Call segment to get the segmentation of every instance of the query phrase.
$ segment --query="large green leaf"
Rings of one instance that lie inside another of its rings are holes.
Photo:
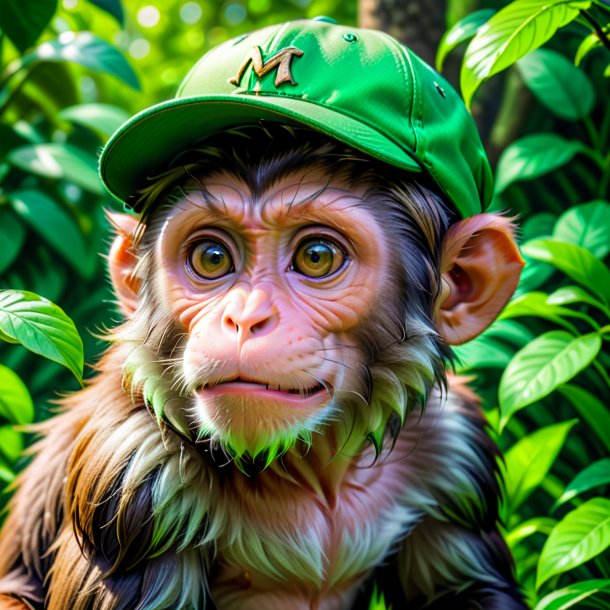
[[[82,341],[72,320],[56,305],[31,292],[14,290],[0,290],[0,337],[20,343],[29,350],[65,366],[81,381],[84,362]]]
[[[0,364],[0,416],[12,423],[23,424],[27,424],[32,422],[34,418],[34,408],[31,396],[26,386],[17,374],[9,368]]]
[[[511,550],[515,548],[521,541],[537,533],[542,533],[548,535],[557,523],[556,519],[549,517],[535,517],[521,522],[514,528],[505,535],[506,542]]]
[[[501,314],[500,319],[503,320],[518,317],[532,316],[546,319],[561,324],[562,318],[577,315],[571,310],[549,302],[549,297],[545,292],[533,291],[520,296],[510,301]]]
[[[73,217],[58,203],[41,191],[32,189],[28,190],[23,189],[9,193],[9,198],[16,212],[22,216],[34,230],[42,236],[48,244],[85,277],[90,277],[91,270],[87,263],[88,254],[83,236]]]
[[[38,61],[55,61],[76,63],[92,70],[109,74],[118,78],[135,89],[140,89],[139,81],[135,72],[121,52],[116,49],[101,38],[90,32],[63,32],[58,38],[43,43],[32,52],[23,57],[22,64],[26,66]]]
[[[580,246],[588,250],[596,257],[602,259],[610,252],[610,203],[602,200],[596,200],[591,202],[575,206],[569,209],[560,216],[554,228],[553,235],[555,239]]]
[[[129,118],[129,114],[123,109],[117,106],[106,104],[100,104],[93,103],[89,104],[81,104],[69,107],[64,109],[59,112],[59,118],[81,125],[107,136],[111,135],[119,126]]]
[[[528,242],[522,246],[522,251],[529,257],[552,264],[573,279],[584,286],[589,290],[602,298],[606,304],[610,303],[610,271],[605,265],[586,249],[576,245],[549,239],[541,239]]]
[[[503,475],[506,492],[503,508],[503,518],[506,522],[511,515],[541,483],[552,466],[567,437],[568,433],[578,420],[574,419],[541,428],[517,441],[505,454],[505,460],[500,465]]]
[[[573,583],[547,595],[538,602],[533,610],[566,610],[575,606],[580,602],[598,593],[610,591],[610,579],[593,579],[589,580]]]
[[[57,0],[2,0],[0,12],[0,28],[17,48],[21,53],[34,44],[48,24],[55,13],[57,6]]]
[[[3,206],[0,210],[0,274],[10,267],[19,253],[25,239],[26,231],[22,224],[9,207]]]
[[[586,9],[591,5],[591,1],[563,0],[516,0],[501,10],[488,21],[478,32],[467,48],[460,77],[462,94],[468,107],[475,91],[483,81],[513,64],[529,52],[539,47],[552,37],[557,30],[575,19],[581,10]]]
[[[461,19],[450,28],[443,36],[438,47],[436,57],[436,68],[439,72],[442,71],[443,64],[446,57],[450,52],[460,44],[473,37],[479,28],[492,17],[495,12],[493,9],[482,9],[471,13]]]
[[[592,488],[610,483],[610,458],[605,458],[589,465],[578,474],[566,487],[562,495],[555,503],[554,508],[570,500],[579,494]]]
[[[570,401],[580,416],[588,425],[590,430],[597,435],[606,448],[610,453],[610,412],[605,404],[588,391],[578,386],[566,384],[558,388],[558,391]]]
[[[536,133],[524,137],[514,142],[505,149],[499,158],[496,173],[495,193],[498,194],[505,190],[510,184],[522,180],[531,180],[561,168],[573,159],[575,155],[584,150],[583,144],[576,140],[568,140],[559,135],[551,133]]]
[[[23,433],[15,429],[14,425],[2,425],[0,428],[0,452],[11,462],[15,462],[21,455],[24,446]]]
[[[585,303],[608,312],[608,309],[603,303],[579,286],[573,285],[568,285],[558,289],[548,296],[547,300],[547,304],[555,306],[556,305],[562,306],[561,305],[577,303]]]
[[[589,500],[565,516],[555,527],[549,536],[541,552],[538,564],[536,588],[538,588],[551,577],[574,568],[605,551],[610,545],[610,499],[600,497]]]
[[[89,0],[92,4],[96,5],[114,17],[122,27],[124,24],[124,13],[121,1],[119,0]]]
[[[14,165],[26,171],[51,178],[68,180],[97,195],[103,195],[104,191],[97,172],[97,161],[94,156],[87,152],[70,144],[49,143],[45,144],[30,145],[19,147],[7,155],[7,159]]]
[[[569,120],[579,120],[591,113],[595,100],[595,91],[591,82],[585,73],[562,55],[551,50],[545,49],[537,49],[519,60],[516,65],[524,81],[541,103],[561,118]]]
[[[568,381],[590,364],[597,355],[601,347],[601,338],[596,332],[576,337],[564,330],[556,330],[545,333],[523,348],[515,355],[502,375],[499,388],[499,401],[502,414],[501,429],[515,412],[546,396],[559,386]]]

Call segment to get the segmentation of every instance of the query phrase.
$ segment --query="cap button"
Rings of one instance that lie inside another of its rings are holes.
[[[332,24],[337,25],[337,21],[334,19],[330,17],[326,16],[317,16],[312,19],[314,21],[329,23]]]

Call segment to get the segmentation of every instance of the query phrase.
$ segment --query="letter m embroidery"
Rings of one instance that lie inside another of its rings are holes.
[[[274,82],[275,88],[284,83],[296,84],[291,73],[291,62],[293,57],[300,57],[305,53],[296,47],[288,47],[280,50],[264,62],[262,58],[262,53],[259,47],[253,47],[238,69],[235,75],[227,81],[234,85],[239,86],[243,74],[250,62],[252,62],[252,68],[259,79],[273,70],[277,68],[276,76]]]

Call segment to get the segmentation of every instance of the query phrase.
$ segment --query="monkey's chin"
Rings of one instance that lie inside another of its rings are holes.
[[[247,455],[255,457],[266,452],[269,460],[289,449],[300,439],[307,442],[312,433],[317,430],[328,417],[332,397],[325,388],[308,395],[296,394],[287,392],[262,388],[254,384],[234,382],[199,389],[196,394],[196,407],[195,414],[203,434],[217,439],[236,457]]]

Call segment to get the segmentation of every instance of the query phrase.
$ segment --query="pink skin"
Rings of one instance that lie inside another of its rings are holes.
[[[249,450],[274,442],[302,427],[315,428],[315,422],[331,415],[330,399],[360,367],[350,332],[367,315],[385,280],[382,263],[386,250],[380,229],[360,203],[363,192],[351,192],[343,183],[332,180],[321,194],[309,201],[310,197],[329,181],[327,177],[314,169],[287,175],[266,192],[260,202],[254,203],[246,185],[232,176],[220,173],[205,181],[208,192],[222,205],[208,206],[199,190],[179,202],[163,228],[159,258],[165,268],[156,281],[161,283],[158,293],[167,295],[167,304],[189,336],[183,359],[185,381],[197,394],[197,417],[203,426],[221,435],[229,434]],[[344,264],[326,278],[310,279],[291,268],[296,248],[305,238],[314,236],[332,240],[345,254]],[[201,280],[189,269],[187,261],[195,243],[206,237],[221,240],[231,253],[235,271],[215,280]]]

